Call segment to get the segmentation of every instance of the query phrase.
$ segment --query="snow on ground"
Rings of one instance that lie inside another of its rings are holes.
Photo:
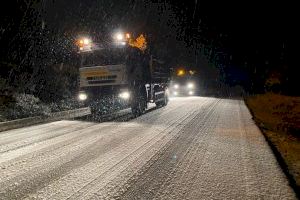
[[[251,116],[243,101],[237,100],[197,97],[172,99],[166,107],[155,109],[137,118],[122,122],[117,120],[101,123],[82,121],[62,121],[13,130],[0,133],[0,199],[153,199],[296,199],[295,195],[262,135],[251,119]]]

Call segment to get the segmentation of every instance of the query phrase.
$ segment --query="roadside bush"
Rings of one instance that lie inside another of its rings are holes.
[[[50,113],[63,111],[70,110],[78,108],[83,106],[75,99],[67,98],[57,102],[53,102],[48,104],[41,102],[39,98],[34,96],[35,95],[21,93],[23,94],[16,94],[9,96],[0,95],[0,122],[3,121],[11,120],[29,117],[38,116],[49,116]]]
[[[280,73],[278,72],[272,72],[269,76],[265,81],[264,87],[266,92],[280,93],[282,90],[281,85],[282,83],[281,78],[282,80]]]
[[[291,133],[295,133],[299,138],[300,122],[300,97],[296,97],[288,96],[272,93],[267,93],[265,94],[257,95],[247,98],[247,103],[252,110],[254,111],[255,115],[257,121],[263,122],[265,128],[274,131],[286,131]]]
[[[81,107],[80,103],[75,99],[69,98],[65,99],[62,99],[62,100],[58,102],[52,103],[49,104],[49,109],[50,107],[51,112],[56,112],[68,110],[75,109]]]
[[[4,116],[8,119],[16,119],[41,115],[47,116],[50,112],[51,111],[49,107],[40,102],[39,98],[29,94],[25,94],[23,93],[21,94],[15,94],[14,97],[15,102],[14,105],[9,106],[4,112]]]

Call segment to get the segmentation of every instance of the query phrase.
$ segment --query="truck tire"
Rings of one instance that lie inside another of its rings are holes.
[[[165,99],[164,106],[166,106],[168,104],[169,100],[169,96],[167,92],[165,90]]]
[[[142,115],[145,111],[147,107],[147,103],[146,99],[142,96],[140,96],[140,97],[136,99],[137,100],[133,102],[131,108],[132,112],[134,116],[138,116]]]
[[[166,92],[164,92],[164,99],[165,100],[156,102],[156,106],[159,107],[163,107],[167,105],[169,100],[168,96]]]

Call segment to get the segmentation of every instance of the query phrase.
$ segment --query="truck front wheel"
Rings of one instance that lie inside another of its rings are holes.
[[[156,102],[156,106],[161,107],[166,106],[168,103],[169,99],[167,94],[165,90],[163,100],[161,101]]]
[[[145,111],[147,107],[147,102],[145,98],[143,97],[141,97],[139,98],[132,103],[131,109],[134,116],[138,116],[142,115]]]

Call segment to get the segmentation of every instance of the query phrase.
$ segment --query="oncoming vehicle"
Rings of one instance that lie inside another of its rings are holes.
[[[102,114],[113,112],[120,109],[131,108],[134,115],[140,115],[146,110],[149,102],[154,103],[158,106],[165,106],[168,102],[168,82],[169,78],[168,69],[164,62],[154,58],[151,54],[149,49],[147,49],[147,45],[145,37],[141,35],[135,39],[131,39],[131,34],[117,33],[110,42],[104,43],[97,43],[88,38],[84,38],[78,41],[80,48],[81,62],[79,70],[80,74],[80,82],[78,99],[86,105],[91,107],[92,112]]]
[[[178,68],[180,69],[175,70],[171,78],[170,85],[170,95],[173,96],[191,96],[195,95],[197,91],[196,88],[196,84],[197,86],[195,79],[193,75],[194,75],[195,71],[191,70],[187,70],[183,68]]]

